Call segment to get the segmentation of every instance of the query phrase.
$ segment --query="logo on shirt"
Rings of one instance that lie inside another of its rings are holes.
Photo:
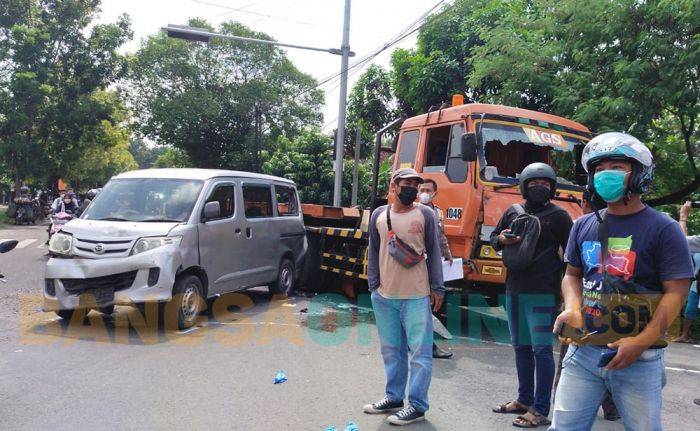
[[[408,232],[411,234],[419,234],[423,233],[423,224],[419,221],[413,220],[415,221],[412,221]]]
[[[605,268],[609,274],[622,277],[626,280],[630,279],[634,273],[636,254],[632,249],[632,236],[624,238],[608,238],[608,253]],[[582,252],[584,263],[588,270],[597,268],[597,272],[602,273],[601,262],[601,245],[599,241],[585,241],[582,245]]]

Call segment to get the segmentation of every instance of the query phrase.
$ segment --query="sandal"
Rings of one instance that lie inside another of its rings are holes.
[[[513,422],[513,426],[521,428],[535,428],[540,426],[544,426],[551,425],[551,421],[544,416],[538,413],[530,411],[525,414],[517,417]]]
[[[522,404],[517,401],[513,400],[503,404],[501,404],[491,409],[495,413],[503,413],[522,414],[527,413],[529,407]],[[511,408],[507,407],[511,405]]]

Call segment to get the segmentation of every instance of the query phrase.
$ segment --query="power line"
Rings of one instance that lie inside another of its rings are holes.
[[[227,15],[237,11],[244,11],[244,9],[248,9],[250,7],[255,6],[266,1],[267,0],[261,0],[246,5],[241,7],[238,9],[228,10],[225,12],[219,14],[209,19],[211,20],[219,18]]]
[[[386,42],[348,67],[347,70],[355,69],[350,76],[354,75],[381,53],[401,42],[427,25],[433,22],[439,17],[449,10],[454,4],[454,2],[448,4],[440,13],[430,16],[431,13],[448,1],[446,0],[441,0],[405,28]],[[310,92],[339,79],[342,74],[342,70],[317,82],[315,86],[311,87],[296,94],[291,98],[296,99],[305,95]],[[329,126],[338,119],[336,118],[322,127],[323,129]],[[333,91],[341,85],[339,83],[332,88],[325,92]],[[267,126],[265,132],[269,131],[271,127]]]
[[[330,30],[334,30],[334,28],[329,27],[320,25],[313,23],[285,18],[279,17],[272,15],[256,12],[245,10],[243,9],[249,6],[247,6],[240,8],[235,8],[225,5],[215,3],[203,0],[190,0],[196,3],[227,9],[231,12],[239,12],[243,13],[271,19],[303,25]]]
[[[419,24],[430,15],[433,11],[441,6],[447,0],[440,0],[440,1],[402,30],[383,44],[363,57],[360,58],[353,63],[348,69],[360,67],[373,59],[380,54],[380,53],[402,41],[428,24],[429,20],[417,27],[414,27]],[[335,73],[319,81],[319,86],[340,76],[340,73]],[[444,13],[447,9],[447,8],[439,14],[433,16],[430,20],[433,20]]]

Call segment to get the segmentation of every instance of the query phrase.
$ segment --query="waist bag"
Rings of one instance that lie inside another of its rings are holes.
[[[410,268],[414,266],[425,259],[423,254],[419,254],[414,251],[412,247],[401,240],[393,230],[390,217],[391,207],[389,204],[386,211],[387,215],[388,235],[388,249],[389,255],[405,268]]]

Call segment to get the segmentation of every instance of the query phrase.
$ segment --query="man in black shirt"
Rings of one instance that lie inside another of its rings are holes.
[[[497,413],[521,413],[513,424],[520,427],[531,427],[550,424],[547,418],[551,404],[551,393],[555,370],[553,355],[551,328],[558,312],[563,264],[558,250],[565,248],[573,222],[567,212],[551,203],[556,191],[557,177],[552,168],[544,163],[534,163],[527,166],[520,174],[520,193],[526,201],[520,206],[525,212],[538,218],[540,225],[540,233],[535,246],[532,262],[526,267],[508,268],[508,263],[504,261],[508,270],[506,278],[506,308],[513,347],[514,347],[519,384],[517,400],[500,405],[492,410]],[[522,238],[511,231],[511,224],[519,216],[518,211],[514,205],[504,213],[490,237],[491,244],[497,251],[506,247],[523,247]]]

